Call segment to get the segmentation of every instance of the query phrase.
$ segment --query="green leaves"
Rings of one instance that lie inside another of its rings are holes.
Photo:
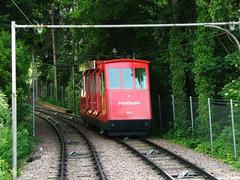
[[[9,106],[7,103],[7,99],[5,95],[0,91],[0,128],[7,124],[10,125],[10,114],[11,116]]]
[[[186,119],[187,119],[186,111],[187,111],[185,106],[183,106],[185,98],[186,98],[186,76],[184,66],[184,51],[181,45],[181,43],[183,40],[182,33],[178,28],[174,27],[172,27],[170,33],[170,38],[168,48],[169,46],[170,62],[169,60],[170,65],[171,83],[172,94],[173,94],[176,100],[175,104],[176,110],[176,118],[174,122],[174,126],[175,130],[180,129],[182,128],[180,127],[187,127]],[[183,135],[184,131],[178,133],[182,133]]]
[[[229,83],[225,85],[220,93],[225,99],[231,99],[240,101],[240,78],[239,78],[235,80],[233,80]]]
[[[0,177],[3,177],[7,180],[7,179],[11,179],[10,168],[9,164],[8,163],[7,164],[5,160],[1,159],[0,160]]]
[[[0,75],[1,73],[0,80],[0,90],[2,90],[6,95],[9,100],[10,98],[11,90],[11,86],[10,82],[11,78],[11,59],[10,34],[4,31],[1,31],[0,34]],[[18,40],[16,47],[17,69],[17,85],[18,89],[17,89],[21,94],[20,93],[18,97],[21,99],[23,98],[24,99],[29,89],[27,83],[28,81],[29,83],[30,75],[28,72],[30,65],[31,59],[29,53],[29,51],[24,43]]]

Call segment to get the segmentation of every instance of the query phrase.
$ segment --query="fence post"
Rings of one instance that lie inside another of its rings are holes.
[[[209,121],[210,135],[211,149],[212,155],[213,153],[213,141],[212,128],[212,124],[211,109],[211,105],[210,98],[208,98],[208,107],[209,117]]]
[[[47,81],[46,84],[46,98],[50,98],[50,85]]]
[[[52,84],[50,82],[50,97],[52,101],[53,96],[52,91],[53,93],[52,88]]]
[[[189,102],[190,100],[189,104],[190,102],[190,110],[191,120],[192,132],[193,137],[194,135],[194,125],[193,112],[193,107],[192,100],[192,96],[190,96]]]
[[[236,146],[235,133],[234,118],[234,114],[233,103],[232,99],[230,99],[231,113],[232,127],[233,142],[234,152],[234,158],[237,159],[237,151]]]
[[[36,83],[35,84],[36,88],[34,89],[36,89],[35,98],[38,99],[38,93],[39,95],[38,88],[38,78],[37,73],[37,69],[35,66],[34,73]]]
[[[39,95],[39,97],[42,98],[42,80],[40,80]]]
[[[63,86],[61,86],[61,94],[62,106],[64,106],[64,97]]]
[[[44,98],[46,98],[48,96],[47,91],[48,90],[47,86],[47,82],[45,82],[44,85]]]
[[[41,81],[41,98],[45,97],[44,96],[44,84],[42,80]]]
[[[173,120],[175,124],[175,118],[176,120],[175,113],[175,102],[174,95],[171,95],[172,101],[172,106],[173,116]]]
[[[162,116],[161,112],[162,114],[161,109],[161,100],[160,95],[158,95],[158,99],[159,109],[159,121],[160,129],[161,131],[163,129],[162,124],[163,126],[162,120]]]

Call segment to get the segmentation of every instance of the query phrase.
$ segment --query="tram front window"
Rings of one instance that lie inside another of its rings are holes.
[[[133,69],[131,68],[122,68],[122,85],[123,89],[133,89],[134,85],[133,78]]]
[[[109,85],[110,89],[120,89],[121,85],[120,84],[120,69],[118,68],[110,68],[108,69],[109,81]]]

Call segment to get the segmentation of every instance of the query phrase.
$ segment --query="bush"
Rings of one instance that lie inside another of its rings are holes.
[[[11,179],[10,171],[10,167],[9,167],[8,163],[4,162],[6,161],[2,159],[0,159],[0,177],[4,177],[4,179]]]
[[[233,81],[225,85],[220,94],[226,99],[231,99],[240,101],[240,77],[239,79],[233,80],[231,80]]]
[[[0,127],[1,127],[6,124],[9,124],[10,120],[10,111],[7,103],[7,99],[5,95],[0,91]]]
[[[224,129],[214,142],[214,155],[219,158],[224,159],[224,161],[229,163],[238,168],[240,168],[240,152],[237,152],[237,155],[238,159],[236,160],[234,160],[233,148],[232,137],[232,127],[225,127]],[[240,137],[240,131],[235,131],[236,139],[239,139]],[[237,142],[236,146],[239,147],[239,143]],[[236,129],[239,129],[240,126],[237,126]]]

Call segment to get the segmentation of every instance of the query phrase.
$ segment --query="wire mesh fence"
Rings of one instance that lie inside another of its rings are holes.
[[[240,158],[240,102],[232,100],[227,101],[207,98],[201,105],[203,110],[201,112],[199,109],[200,104],[197,98],[191,97],[185,99],[177,98],[172,96],[167,98],[159,98],[159,113],[161,129],[166,128],[165,124],[167,123],[171,130],[176,136],[180,136],[186,139],[190,139],[201,144],[205,144],[205,148],[209,150],[213,154],[221,156],[225,156],[234,159]]]
[[[67,108],[69,111],[70,112],[75,112],[77,115],[79,112],[80,106],[79,101],[80,93],[79,88],[76,88],[75,91],[75,96],[72,94],[74,93],[72,85],[67,87],[65,86],[58,86],[56,91],[54,85],[55,84],[48,82],[40,82],[36,88],[35,90],[39,93],[36,94],[38,94],[36,98],[40,98],[41,100],[46,101],[50,103],[54,104],[61,107]],[[57,91],[57,96],[56,94]]]
[[[53,103],[62,107],[66,107],[67,103],[66,101],[66,97],[65,88],[63,86],[59,86],[57,87],[57,91],[55,91],[53,84],[49,83],[41,83],[41,85],[36,88],[36,90],[38,93],[36,98],[41,98],[43,100],[49,101]],[[54,94],[57,92],[57,95]]]

